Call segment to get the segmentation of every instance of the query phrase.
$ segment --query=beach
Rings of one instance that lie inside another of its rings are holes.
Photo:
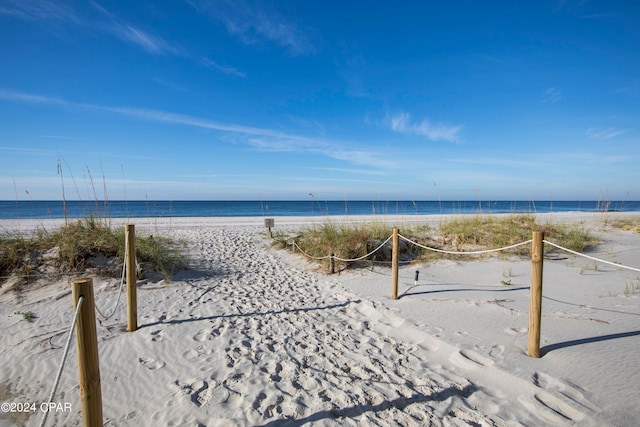
[[[184,241],[191,268],[176,274],[170,282],[154,276],[138,284],[138,331],[126,332],[126,305],[123,299],[110,319],[97,318],[97,327],[104,426],[330,426],[334,425],[411,426],[541,426],[628,426],[640,423],[637,399],[640,389],[640,273],[558,251],[545,256],[542,312],[541,359],[527,356],[531,262],[527,258],[494,256],[400,266],[398,300],[391,300],[391,269],[383,264],[331,273],[301,255],[273,248],[261,217],[232,218],[172,218],[131,220],[137,232],[161,235]],[[0,411],[0,426],[39,426],[43,413],[39,406],[49,398],[73,316],[70,281],[78,276],[41,281],[21,293],[0,289],[0,403],[36,403],[36,411]],[[640,234],[609,228],[601,213],[539,214],[541,221],[582,222],[602,240],[588,255],[632,267],[640,268]],[[73,343],[54,401],[62,405],[48,414],[47,425],[82,425],[76,351]],[[383,216],[331,217],[330,221],[352,223],[381,221],[396,225],[441,222],[442,216]],[[116,302],[120,280],[94,276],[95,304],[104,311]],[[274,231],[293,234],[300,228],[329,219],[316,217],[275,217]],[[36,228],[60,226],[62,220],[2,220],[0,229],[27,232]],[[35,314],[31,323],[18,314],[28,312]],[[618,216],[638,217],[637,213],[614,213]],[[113,219],[114,226],[121,226],[125,220]]]

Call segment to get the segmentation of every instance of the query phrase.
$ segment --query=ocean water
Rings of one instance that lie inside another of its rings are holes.
[[[318,216],[370,215],[418,215],[441,214],[576,212],[640,212],[640,201],[440,201],[325,201],[315,200],[293,201],[101,201],[29,201],[0,201],[0,219],[33,219],[98,217],[103,218],[150,218],[173,217],[237,217]]]

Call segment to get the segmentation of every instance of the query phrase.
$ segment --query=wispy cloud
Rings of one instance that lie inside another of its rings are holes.
[[[311,167],[307,169],[316,170],[327,171],[331,172],[346,173],[356,175],[372,175],[376,176],[387,175],[384,171],[368,169],[358,168],[357,169],[353,168],[347,168],[325,167]]]
[[[224,74],[245,78],[247,74],[233,67],[220,64],[208,58],[202,58],[201,63],[209,68],[220,72]]]
[[[0,5],[0,15],[7,15],[19,19],[31,21],[55,21],[60,22],[64,21],[79,22],[79,19],[71,8],[64,4],[58,1],[42,0],[4,0]]]
[[[78,15],[71,7],[58,1],[42,0],[7,0],[4,4],[0,4],[0,14],[9,15],[15,18],[30,21],[36,21],[40,24],[44,23],[69,22],[83,28],[88,28],[113,35],[123,41],[137,46],[151,53],[179,53],[180,49],[159,36],[143,30],[118,18],[96,2],[90,2],[105,20],[94,22],[86,17]]]
[[[586,135],[592,139],[607,140],[614,138],[629,131],[627,129],[605,128],[588,128],[586,131]]]
[[[563,96],[562,91],[554,87],[553,87],[546,89],[543,95],[542,102],[545,103],[549,103],[554,104],[566,98]]]
[[[4,146],[0,146],[0,151],[15,152],[26,152],[38,154],[48,154],[55,153],[55,150],[47,149],[34,148],[16,147]]]
[[[319,133],[323,135],[326,131],[325,127],[323,124],[316,120],[311,119],[307,119],[289,114],[286,114],[287,118],[295,125],[306,129],[310,129]]]
[[[149,31],[144,30],[139,27],[132,24],[121,19],[104,7],[95,2],[90,2],[94,9],[98,11],[105,20],[101,21],[97,26],[101,31],[109,34],[127,43],[138,47],[152,54],[168,54],[182,56],[186,56],[185,50],[174,43],[167,41],[162,37]]]
[[[200,58],[175,42],[168,40],[151,30],[142,28],[120,18],[103,6],[94,1],[89,2],[94,10],[98,12],[97,17],[90,18],[76,13],[68,4],[49,0],[6,0],[0,4],[0,15],[10,16],[16,19],[36,22],[40,25],[45,24],[71,23],[77,28],[111,36],[116,38],[125,43],[143,50],[150,54],[179,56],[193,61],[208,68],[224,74],[246,77],[246,74],[229,65],[223,65],[208,58]]]
[[[189,4],[199,12],[205,14],[211,19],[222,24],[230,34],[239,38],[244,44],[255,44],[263,40],[268,40],[284,48],[293,55],[298,55],[313,52],[314,46],[304,32],[294,23],[284,17],[280,13],[267,6],[271,3],[255,2],[244,0],[234,0],[210,1],[189,1]]]
[[[171,44],[159,36],[147,32],[128,24],[114,24],[109,28],[113,35],[126,42],[134,44],[150,53],[157,54],[162,54],[166,53],[171,54],[178,54],[182,55],[180,48]]]
[[[230,123],[224,123],[204,118],[158,110],[127,107],[114,107],[68,101],[61,99],[4,90],[0,89],[0,99],[25,103],[48,105],[70,109],[101,111],[125,116],[130,118],[185,126],[216,131],[226,134],[236,135],[231,140],[249,145],[255,149],[264,151],[303,152],[319,154],[351,163],[372,167],[383,168],[392,167],[393,163],[384,156],[374,152],[349,148],[348,144],[324,138],[316,138],[293,134],[274,129],[254,127]]]
[[[44,96],[24,93],[7,90],[0,89],[0,99],[6,99],[4,100],[14,101],[32,104],[43,104],[65,106],[69,104],[68,102],[62,99],[58,98]]]
[[[443,140],[444,141],[455,142],[459,141],[461,132],[463,125],[458,125],[454,126],[442,123],[432,123],[426,118],[419,122],[412,122],[410,114],[402,112],[393,116],[388,116],[385,121],[393,131],[401,133],[417,135],[425,137],[430,140],[435,141]]]

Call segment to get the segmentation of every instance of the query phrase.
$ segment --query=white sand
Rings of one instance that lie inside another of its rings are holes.
[[[176,218],[168,220],[132,220],[138,233],[150,232],[187,240],[194,269],[176,276],[173,282],[140,283],[138,294],[138,332],[126,333],[126,308],[123,300],[110,320],[98,319],[99,352],[105,426],[379,425],[584,426],[628,426],[640,424],[640,358],[640,274],[560,253],[544,260],[542,359],[526,356],[529,296],[530,262],[526,260],[439,261],[434,264],[401,267],[399,300],[391,301],[391,271],[384,266],[329,275],[297,256],[271,248],[261,218]],[[73,313],[68,279],[20,294],[0,291],[0,402],[38,404],[36,413],[0,413],[0,426],[38,425],[43,415],[38,406],[48,399]],[[586,221],[604,240],[591,255],[640,268],[640,236],[629,232],[601,231],[602,217],[591,214],[553,214],[551,221]],[[81,425],[76,349],[74,343],[54,401],[72,408],[50,413],[47,425]],[[118,281],[96,278],[96,304],[104,311],[115,303]],[[335,218],[331,221],[387,221],[402,226],[414,221],[437,222],[439,217]],[[0,221],[0,228],[27,231],[38,225],[51,226],[51,221]],[[275,230],[293,230],[318,218],[276,218]],[[17,312],[34,312],[35,321],[28,323]],[[414,271],[420,270],[418,286],[414,286]]]

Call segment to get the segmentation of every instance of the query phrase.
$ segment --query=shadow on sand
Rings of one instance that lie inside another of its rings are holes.
[[[361,300],[349,300],[343,303],[314,307],[310,307],[276,310],[272,310],[261,312],[240,313],[232,314],[224,314],[193,318],[165,320],[166,316],[161,316],[157,322],[148,323],[139,326],[139,328],[143,328],[160,325],[180,324],[185,323],[228,318],[233,318],[274,315],[288,313],[307,312],[323,310],[328,310],[338,308],[345,307],[351,304],[356,304],[361,302]]]
[[[457,287],[453,288],[457,284],[451,284],[452,289],[439,289],[435,290],[415,291],[411,291],[413,287],[408,289],[398,297],[401,298],[406,296],[417,295],[432,294],[450,292],[509,292],[523,290],[527,290],[530,288],[528,286],[524,287],[506,287],[499,289],[485,287],[477,288],[459,288]]]
[[[444,401],[452,397],[459,396],[467,398],[473,394],[477,389],[474,385],[469,385],[461,390],[454,387],[450,387],[432,395],[428,395],[416,391],[412,396],[406,397],[400,397],[396,399],[382,402],[376,405],[368,404],[357,405],[345,408],[338,408],[320,411],[303,418],[297,419],[281,419],[272,421],[256,427],[274,427],[278,426],[295,427],[303,426],[308,423],[317,422],[323,420],[336,420],[346,418],[355,418],[365,413],[372,412],[376,413],[385,411],[393,408],[404,410],[407,406],[417,403],[433,401]]]
[[[545,346],[540,349],[541,357],[552,351],[573,346],[581,345],[604,341],[623,338],[631,337],[636,336],[640,336],[640,330],[634,331],[612,334],[598,336],[594,337],[579,339],[568,341],[552,344]]]

